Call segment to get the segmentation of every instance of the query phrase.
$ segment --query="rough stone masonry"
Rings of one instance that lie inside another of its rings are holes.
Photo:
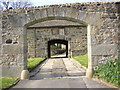
[[[107,57],[117,57],[120,53],[120,2],[90,2],[86,3],[78,3],[68,4],[54,5],[44,6],[30,7],[14,9],[0,11],[0,64],[2,69],[2,73],[1,76],[16,76],[20,77],[21,72],[26,69],[27,59],[27,57],[42,57],[47,58],[48,56],[48,41],[53,40],[64,40],[68,41],[68,53],[73,55],[74,56],[83,54],[88,53],[88,61],[89,59],[88,67],[88,71],[92,70],[94,66],[98,64],[100,59]]]

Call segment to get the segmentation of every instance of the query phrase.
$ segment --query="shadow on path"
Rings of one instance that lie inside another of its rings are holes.
[[[75,66],[75,65],[72,61],[72,59],[66,58],[51,58],[53,59],[48,59],[44,65],[43,65],[41,69],[40,67],[40,71],[34,76],[36,77],[32,77],[31,80],[37,80],[49,78],[58,78],[69,77],[73,77],[78,76],[76,77],[81,76],[85,76],[85,70],[81,67],[77,68],[79,67]]]

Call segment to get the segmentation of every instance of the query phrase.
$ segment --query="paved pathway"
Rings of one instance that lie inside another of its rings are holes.
[[[66,52],[65,52],[61,54],[52,55],[51,58],[55,58],[54,57],[56,58],[57,57],[66,57]]]
[[[48,59],[45,64],[44,64],[40,70],[40,72],[34,77],[30,79],[35,80],[36,80],[48,78],[56,78],[56,77],[58,78],[65,77],[78,76],[83,75],[84,77],[85,73],[85,69],[83,69],[83,68],[79,66],[79,69],[76,65],[77,65],[77,61],[75,65],[74,65],[75,61],[74,63],[72,59],[64,58],[55,58],[53,59]]]
[[[43,65],[39,67],[39,72],[33,77],[29,80],[24,80],[19,82],[14,88],[108,88],[108,87],[97,81],[93,79],[85,78],[85,69],[82,67],[75,61],[71,59],[67,58],[56,58],[52,59],[48,59]]]

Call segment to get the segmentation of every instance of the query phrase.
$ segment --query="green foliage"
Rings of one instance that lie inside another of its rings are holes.
[[[71,54],[68,54],[68,58],[71,58]]]
[[[30,70],[40,63],[40,62],[44,60],[46,58],[30,58],[29,60],[28,58],[27,68]]]
[[[120,60],[116,59],[112,60],[108,60],[105,64],[99,64],[95,69],[94,77],[95,76],[96,76],[107,81],[108,82],[115,84],[115,85],[120,87],[120,81],[119,83],[120,73],[120,69],[119,71],[120,64]]]
[[[88,55],[86,54],[84,55],[82,55],[74,57],[75,61],[76,60],[82,65],[86,67],[88,67]]]
[[[66,50],[66,48],[61,48],[61,45],[63,44],[58,44],[58,46],[57,46],[53,44],[49,47],[53,50]]]
[[[16,77],[1,77],[0,80],[0,89],[9,87],[10,86],[14,84],[18,78]]]
[[[56,49],[57,47],[57,45],[56,47],[53,43],[50,47],[52,49]]]

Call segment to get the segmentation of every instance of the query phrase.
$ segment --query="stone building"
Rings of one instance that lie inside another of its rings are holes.
[[[92,72],[93,67],[97,65],[100,59],[104,58],[105,57],[115,57],[119,55],[120,51],[120,2],[89,2],[87,3],[78,3],[68,4],[54,5],[44,6],[32,7],[13,9],[1,11],[0,12],[0,63],[2,70],[2,76],[20,76],[22,70],[26,70],[27,58],[28,57],[43,57],[48,58],[49,56],[49,43],[47,42],[54,42],[63,43],[67,45],[68,47],[68,53],[72,54],[74,56],[82,54],[88,53],[88,61],[89,59],[88,68],[88,72]],[[63,42],[60,41],[62,40]]]

